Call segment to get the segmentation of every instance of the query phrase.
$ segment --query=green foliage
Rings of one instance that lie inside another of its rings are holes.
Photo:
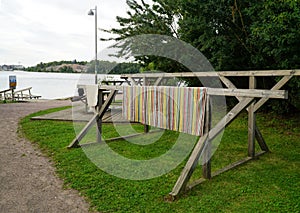
[[[269,0],[253,0],[249,1],[235,0],[177,0],[173,1],[169,0],[154,0],[152,6],[143,2],[140,4],[134,0],[128,0],[127,3],[129,5],[128,18],[117,17],[120,25],[120,29],[112,29],[107,32],[117,35],[116,41],[136,35],[145,34],[160,34],[176,37],[194,46],[205,55],[216,70],[261,70],[272,69],[276,70],[283,69],[300,69],[300,36],[299,32],[300,24],[300,1],[296,0],[281,0],[277,1]],[[152,69],[167,72],[189,71],[184,67],[177,63],[164,58],[151,56],[136,57],[143,67],[143,70],[147,71]],[[292,80],[285,89],[289,90],[290,98],[288,101],[281,101],[281,106],[273,102],[268,106],[280,112],[289,112],[295,107],[299,109],[300,102],[299,97],[300,90],[299,86],[300,78]],[[129,42],[124,44],[121,54],[139,48]],[[276,79],[261,80],[260,88],[270,88],[270,83],[276,81]],[[247,82],[241,79],[234,82],[240,88],[247,87]],[[174,52],[179,51],[174,48]]]
[[[119,57],[129,58],[133,56],[141,64],[143,72],[158,70],[161,70],[165,72],[182,72],[187,69],[177,62],[167,58],[151,55],[143,56],[139,56],[141,49],[149,49],[159,46],[159,42],[166,42],[164,41],[159,41],[156,39],[153,41],[148,40],[148,38],[139,37],[137,41],[135,36],[146,34],[163,35],[174,37],[178,37],[176,20],[180,18],[177,14],[175,4],[169,4],[166,2],[158,0],[154,0],[152,5],[143,2],[139,3],[135,0],[127,0],[127,3],[130,9],[127,13],[128,17],[125,18],[121,17],[116,17],[120,25],[120,28],[115,28],[108,30],[103,30],[118,36],[107,40],[122,41],[113,46],[120,49],[116,56]],[[176,53],[181,51],[179,48],[173,47],[172,51]],[[161,50],[157,49],[155,50],[158,52]]]
[[[141,68],[139,64],[137,63],[127,63],[123,62],[121,63],[106,61],[98,61],[97,68],[97,73],[102,74],[128,74],[139,73]],[[88,64],[88,67],[87,72],[90,73],[94,73],[95,71],[95,59]]]
[[[16,101],[6,100],[0,100],[0,104],[7,104],[12,103],[16,103]]]
[[[298,31],[300,24],[300,5],[299,1],[273,1],[269,0],[259,1],[260,0],[244,1],[237,0],[231,1],[217,0],[195,1],[182,1],[181,7],[183,16],[179,23],[180,27],[180,38],[191,43],[204,53],[217,70],[237,70],[260,69],[290,69],[299,68],[300,54],[299,46],[300,38]]]
[[[87,73],[94,73],[95,71],[95,60],[92,61],[88,63],[89,62],[78,62],[76,60],[72,61],[57,61],[46,63],[42,63],[38,64],[35,66],[26,68],[26,71],[41,72],[54,72],[53,67],[55,66],[66,65],[61,67],[55,72],[66,73],[73,73],[75,72],[71,66],[66,66],[69,65],[75,64],[82,65],[86,65],[87,67]],[[126,62],[121,63],[106,61],[98,61],[97,68],[97,73],[102,74],[126,74],[139,73],[141,69],[141,66],[137,63],[124,63]]]
[[[290,1],[255,0],[249,1],[242,1],[238,0],[232,1],[217,0],[195,1],[182,1],[181,5],[183,16],[179,23],[180,27],[180,38],[198,47],[214,66],[216,70],[259,70],[272,69],[276,70],[283,69],[299,69],[300,65],[300,34],[298,33],[300,25],[300,2],[292,0]],[[300,78],[294,78],[285,87],[289,92],[289,99],[285,101],[270,101],[267,108],[271,108],[278,113],[289,113],[300,106],[300,101],[299,97],[300,89]],[[268,77],[268,79],[259,79],[258,88],[270,89],[278,79]],[[238,78],[234,83],[240,88],[247,87],[248,82]]]
[[[74,71],[72,67],[68,66],[64,66],[60,68],[59,68],[58,72],[63,73],[73,73]]]
[[[72,61],[66,61],[62,60],[64,61],[56,61],[45,63],[41,62],[35,66],[25,68],[25,71],[36,72],[46,72],[48,71],[47,68],[55,66],[57,66],[65,64],[74,64],[85,65],[88,63],[85,61],[77,62],[76,60]],[[59,72],[72,72],[74,71],[71,67],[65,66],[61,68],[60,67]],[[52,71],[54,70],[49,70]]]
[[[89,160],[81,149],[67,149],[66,147],[75,137],[72,123],[52,121],[31,121],[30,117],[56,111],[55,110],[41,112],[24,118],[21,122],[22,133],[34,143],[38,144],[42,149],[53,161],[59,175],[64,181],[65,185],[77,190],[90,201],[93,208],[101,212],[298,212],[300,200],[299,193],[299,148],[300,120],[296,117],[288,117],[282,118],[269,114],[258,114],[257,123],[267,143],[272,152],[261,156],[258,160],[254,160],[244,165],[215,177],[211,181],[207,181],[181,196],[178,201],[171,203],[164,202],[164,196],[170,192],[184,165],[184,162],[171,172],[155,179],[139,181],[124,180],[110,175],[100,170]],[[247,155],[247,115],[242,115],[227,128],[223,136],[222,141],[212,160],[212,167],[214,171]],[[108,144],[113,150],[127,157],[137,159],[146,159],[158,156],[165,152],[176,142],[177,134],[167,130],[163,137],[154,144],[140,147],[122,140]],[[103,132],[106,138],[115,137],[116,132],[113,125],[103,125]],[[202,166],[198,166],[192,179],[199,178]],[[138,138],[143,140],[148,138]]]
[[[300,46],[300,37],[299,33],[300,21],[300,2],[295,0],[279,1],[268,1],[258,2],[255,7],[245,8],[244,13],[251,18],[250,28],[249,47],[251,44],[253,48],[251,58],[252,63],[258,67],[262,67],[268,69],[290,69],[299,68],[300,62],[300,51],[298,47]]]
[[[169,4],[165,4],[160,1],[154,0],[152,5],[146,3],[142,0],[140,4],[135,0],[126,0],[127,4],[130,9],[127,12],[128,18],[118,17],[116,18],[120,25],[120,28],[114,28],[110,30],[104,30],[104,31],[118,35],[118,37],[110,39],[118,41],[132,36],[144,34],[156,34],[167,35],[172,36],[177,34],[176,28],[174,25],[174,16],[175,14],[171,8]]]

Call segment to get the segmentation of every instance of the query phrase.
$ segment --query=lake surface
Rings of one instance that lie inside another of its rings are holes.
[[[77,95],[77,84],[94,84],[95,78],[95,74],[88,74],[66,73],[53,73],[35,72],[13,71],[0,71],[0,90],[4,90],[9,88],[9,76],[14,75],[17,79],[17,90],[29,87],[32,87],[32,95],[41,95],[43,99],[50,99],[67,98],[72,96]],[[111,76],[113,76],[114,79],[119,80],[121,76],[117,75],[109,75],[110,77],[106,75],[98,75],[98,80],[106,79],[107,78],[111,79]]]

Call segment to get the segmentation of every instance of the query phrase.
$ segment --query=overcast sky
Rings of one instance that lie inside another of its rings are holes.
[[[88,61],[94,58],[94,35],[95,17],[86,15],[90,8],[98,7],[98,27],[108,29],[112,27],[117,27],[116,16],[125,16],[127,8],[126,0],[0,0],[0,65],[5,64],[21,64],[25,66],[32,66],[38,63],[63,60],[69,60]],[[107,47],[113,43],[98,41],[98,51]],[[98,30],[98,37],[102,38],[110,36]]]

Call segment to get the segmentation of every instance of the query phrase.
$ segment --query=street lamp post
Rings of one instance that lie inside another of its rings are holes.
[[[95,9],[90,9],[88,15],[95,16],[95,84],[97,84],[98,83],[97,78],[97,63],[98,65],[97,56],[97,6],[95,6]],[[95,13],[93,12],[94,10],[95,12]]]

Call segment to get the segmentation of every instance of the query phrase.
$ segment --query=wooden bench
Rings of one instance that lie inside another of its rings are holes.
[[[12,89],[8,89],[0,91],[0,100],[7,100],[7,95],[10,93],[12,93]]]
[[[0,92],[0,98],[3,100],[14,100],[18,101],[22,100],[35,99],[41,98],[41,96],[37,95],[33,95],[31,92],[32,87],[28,87],[20,90],[14,91],[13,89],[9,89],[1,91]]]
[[[34,99],[38,99],[42,97],[38,95],[33,95],[31,92],[32,87],[27,87],[29,88],[25,88],[20,90],[14,91],[14,99],[17,100],[21,100]]]

